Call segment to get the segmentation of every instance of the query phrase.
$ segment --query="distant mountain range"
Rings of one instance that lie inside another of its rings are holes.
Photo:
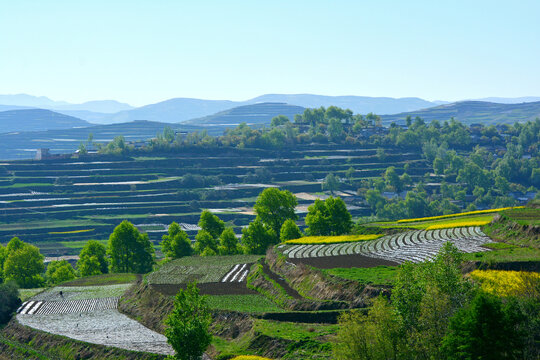
[[[540,118],[540,101],[515,104],[506,104],[476,101],[464,101],[442,105],[421,110],[391,115],[382,115],[383,124],[387,124],[394,122],[401,124],[405,123],[406,117],[410,115],[413,119],[417,116],[421,117],[424,121],[429,122],[433,120],[445,121],[453,117],[457,120],[466,124],[479,123],[486,125],[497,123],[508,123],[523,122]]]
[[[284,103],[265,102],[267,103],[247,105],[237,107],[216,113],[216,114],[200,118],[190,120],[180,123],[182,124],[201,125],[206,126],[210,125],[217,126],[234,126],[244,122],[248,124],[270,124],[272,118],[279,115],[286,115],[292,122],[296,114],[302,114],[306,108],[299,106],[291,105]]]
[[[0,133],[27,131],[38,131],[58,129],[67,129],[77,127],[87,127],[92,125],[86,121],[73,117],[47,110],[41,109],[24,109],[22,110],[12,110],[0,112]]]
[[[0,95],[0,106],[11,105],[19,107],[32,108],[38,108],[61,111],[87,111],[101,113],[114,113],[134,108],[130,105],[113,100],[106,100],[90,101],[80,104],[73,104],[63,101],[55,101],[43,96],[38,96],[40,97],[24,94],[17,94],[15,95]]]

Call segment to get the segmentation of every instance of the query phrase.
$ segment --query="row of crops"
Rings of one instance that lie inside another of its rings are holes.
[[[42,314],[58,314],[77,313],[115,309],[117,308],[119,297],[111,297],[109,298],[88,299],[78,300],[54,301],[28,301],[22,304],[20,308],[16,311],[19,314],[37,315]]]
[[[408,261],[415,263],[431,259],[436,255],[445,242],[451,242],[462,251],[468,253],[488,251],[483,245],[493,241],[483,233],[479,227],[462,227],[433,230],[416,230],[408,231],[397,234],[384,236],[375,240],[332,244],[310,245],[281,245],[280,248],[285,255],[295,259],[359,254],[400,263]]]

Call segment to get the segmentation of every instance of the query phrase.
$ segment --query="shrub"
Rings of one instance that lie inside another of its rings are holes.
[[[0,285],[0,324],[4,324],[8,322],[11,316],[16,309],[21,305],[21,301],[19,297],[19,293],[18,288],[15,282],[11,281]]]
[[[287,219],[283,224],[280,231],[280,239],[283,243],[284,242],[288,240],[298,239],[302,237],[302,233],[299,228],[294,221],[295,220]]]

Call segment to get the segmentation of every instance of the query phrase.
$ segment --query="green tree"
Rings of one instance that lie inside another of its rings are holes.
[[[238,245],[238,240],[232,228],[226,228],[220,236],[219,240],[220,244],[218,248],[220,255],[231,255],[238,254],[242,252],[242,248]]]
[[[403,338],[401,332],[401,320],[399,316],[384,297],[377,297],[367,316],[358,311],[347,312],[340,316],[339,321],[339,329],[333,347],[333,358],[337,360],[348,360],[352,359],[365,360],[380,360],[401,359],[405,355]]]
[[[350,214],[346,208],[345,204],[341,198],[336,198],[330,197],[324,201],[317,199],[314,204],[308,207],[308,213],[305,220],[308,227],[307,231],[310,235],[315,236],[340,235],[348,233],[352,227],[352,219]]]
[[[333,195],[334,191],[335,191],[339,190],[340,186],[341,185],[339,180],[333,173],[329,173],[325,178],[321,184],[322,190],[327,190],[331,192]]]
[[[168,257],[174,259],[186,256],[190,256],[192,254],[193,250],[191,246],[191,241],[190,241],[186,232],[182,230],[180,226],[176,222],[172,222],[169,227],[167,235],[163,235],[161,244],[163,253]]]
[[[271,127],[275,127],[277,126],[284,125],[290,121],[288,117],[284,115],[280,115],[273,117],[271,121]]]
[[[328,129],[328,133],[330,137],[333,141],[338,141],[344,138],[344,133],[343,126],[340,120],[335,118],[333,118],[329,120]]]
[[[3,273],[4,264],[7,257],[7,251],[6,247],[2,246],[2,244],[0,244],[0,283],[2,283],[4,278]]]
[[[44,257],[40,253],[38,248],[32,245],[17,241],[19,239],[15,238],[8,244],[8,255],[4,265],[4,275],[5,281],[15,281],[17,285],[23,288],[29,288],[38,287],[42,285],[44,281],[41,275],[44,271]],[[13,243],[14,239],[17,246],[9,246]],[[20,243],[23,246],[19,247]]]
[[[201,229],[207,232],[215,239],[219,237],[225,228],[224,222],[218,217],[207,210],[204,210],[201,214],[200,219],[198,224]]]
[[[100,275],[102,274],[100,261],[97,256],[93,255],[91,256],[86,256],[78,260],[77,266],[80,276],[84,277],[87,276]]]
[[[288,219],[296,220],[297,216],[295,212],[295,208],[297,204],[297,199],[289,190],[280,190],[276,188],[267,188],[260,193],[254,206],[255,211],[257,215],[257,219],[265,225],[272,229],[277,243],[277,237],[284,222]]]
[[[13,237],[8,243],[6,247],[7,252],[8,256],[10,253],[16,252],[15,251],[23,248],[26,244],[17,237]]]
[[[402,186],[401,181],[398,175],[394,166],[389,166],[386,171],[384,177],[385,179],[386,185],[392,188],[397,192],[399,192],[402,190]]]
[[[460,310],[451,318],[447,333],[442,342],[442,351],[448,360],[459,359],[515,359],[522,358],[525,338],[526,334],[523,331],[521,325],[525,320],[516,303],[512,301],[504,305],[498,297],[481,292],[479,292],[469,305]]]
[[[125,220],[114,229],[109,238],[108,249],[111,261],[111,266],[112,272],[131,273],[146,273],[152,270],[154,262],[154,250],[146,233],[141,234],[134,225]]]
[[[55,285],[67,281],[75,279],[77,277],[75,271],[69,262],[65,260],[61,260],[59,261],[52,261],[48,264],[46,274],[46,278],[49,285]]]
[[[95,240],[89,240],[86,244],[81,251],[79,255],[79,259],[77,263],[77,267],[81,276],[87,276],[103,274],[108,273],[108,268],[109,264],[106,255],[106,249],[104,245]],[[91,258],[96,258],[92,260]]]
[[[277,236],[272,229],[264,225],[261,221],[256,219],[256,220],[250,223],[248,227],[244,228],[242,231],[242,244],[245,248],[247,253],[256,254],[264,254],[269,246],[273,244],[277,243]]]
[[[206,256],[217,255],[218,251],[218,242],[208,231],[204,230],[200,230],[197,234],[195,238],[195,242],[194,247],[195,251],[202,256]]]
[[[21,305],[21,301],[19,297],[19,293],[17,285],[15,282],[11,281],[0,285],[0,325],[7,323],[10,319],[15,310]]]
[[[302,237],[302,233],[299,228],[293,220],[289,219],[284,222],[282,227],[280,231],[280,238],[281,242],[283,242],[289,240],[297,239]]]
[[[174,302],[174,307],[171,313],[165,321],[166,328],[165,333],[168,343],[172,346],[175,351],[174,359],[183,360],[199,360],[211,342],[212,336],[209,330],[212,320],[211,313],[204,296],[200,296],[196,283],[190,283],[185,290],[181,289],[176,296]]]

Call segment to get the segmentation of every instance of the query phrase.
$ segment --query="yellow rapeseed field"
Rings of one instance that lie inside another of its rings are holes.
[[[360,241],[373,240],[378,238],[383,235],[377,234],[370,234],[368,235],[353,235],[331,236],[312,236],[304,237],[297,239],[289,240],[284,243],[291,244],[326,244],[346,242],[355,242]]]
[[[411,219],[403,219],[396,221],[399,223],[415,222],[433,220],[443,219],[453,217],[467,216],[469,215],[484,214],[498,212],[506,210],[513,209],[524,208],[524,206],[519,206],[517,207],[508,207],[495,209],[483,210],[472,211],[468,212],[453,214],[437,216],[428,217]]]
[[[83,229],[81,230],[76,230],[60,232],[50,232],[47,234],[73,234],[87,232],[93,231],[96,229]]]
[[[540,283],[540,274],[535,272],[515,271],[493,270],[475,270],[469,274],[475,280],[480,282],[483,290],[495,294],[503,296],[514,296],[523,295],[538,288],[538,284]]]
[[[466,227],[483,226],[489,223],[490,221],[481,220],[479,221],[473,221],[451,222],[432,225],[427,227],[425,230],[432,230],[450,228],[462,227]]]
[[[232,358],[231,360],[272,360],[272,359],[264,357],[252,355],[243,355]]]

